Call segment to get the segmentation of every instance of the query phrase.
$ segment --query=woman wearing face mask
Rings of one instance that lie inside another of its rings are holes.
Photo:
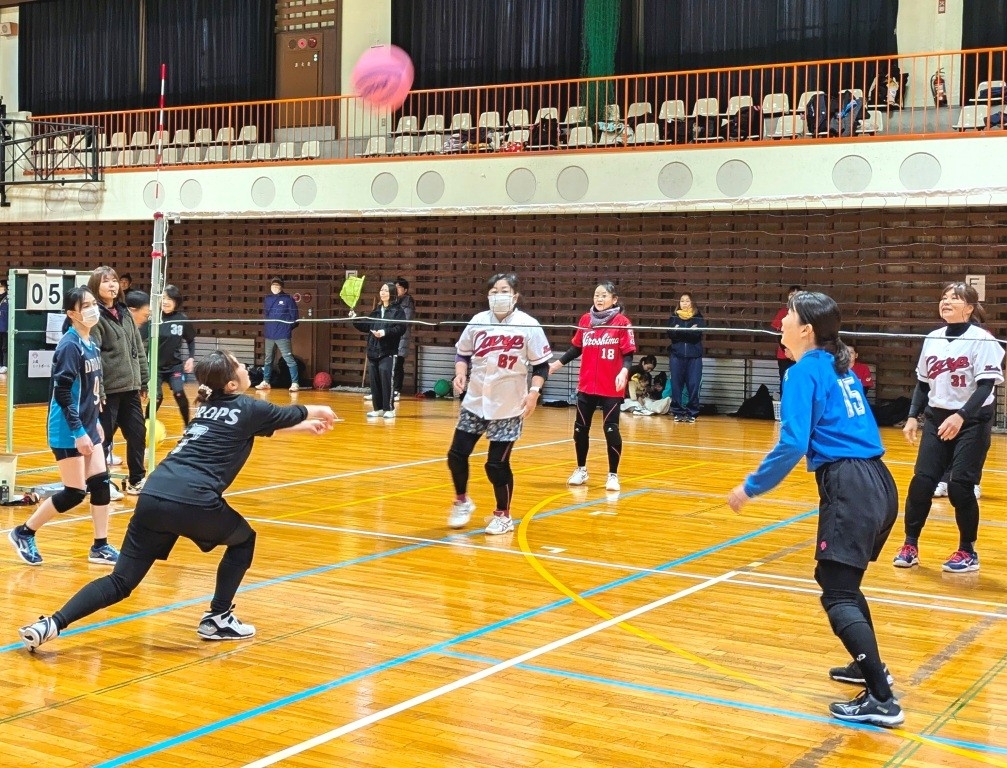
[[[450,528],[461,528],[468,523],[475,506],[467,494],[469,459],[481,435],[487,435],[489,447],[485,470],[494,490],[496,509],[484,532],[492,536],[513,531],[510,508],[513,491],[513,475],[510,465],[510,454],[521,433],[524,419],[533,412],[548,374],[548,362],[553,352],[538,321],[515,307],[519,299],[517,275],[501,273],[493,276],[488,285],[489,310],[475,315],[465,328],[456,346],[454,389],[456,393],[466,392],[447,459],[456,495],[448,520]],[[529,370],[532,375],[532,387],[528,387]]]
[[[101,423],[104,431],[106,456],[110,451],[113,434],[117,427],[121,430],[125,439],[128,476],[123,489],[127,494],[138,495],[143,486],[146,473],[144,462],[146,432],[140,394],[146,387],[149,375],[147,358],[142,337],[128,308],[121,300],[117,275],[111,267],[98,267],[88,281],[88,287],[98,300],[100,313],[99,323],[91,330],[91,338],[101,351],[103,379]]]
[[[819,507],[815,578],[822,590],[821,601],[832,628],[852,658],[848,665],[829,670],[832,680],[863,685],[867,689],[851,701],[830,704],[830,714],[838,719],[890,727],[903,723],[905,716],[891,688],[893,682],[881,658],[869,607],[860,586],[869,564],[877,559],[898,516],[898,497],[893,477],[881,459],[884,451],[876,422],[868,406],[862,384],[850,370],[850,353],[839,337],[841,315],[835,301],[822,293],[796,292],[790,299],[788,312],[782,322],[782,341],[796,362],[787,372],[787,383],[782,396],[780,440],[751,475],[728,495],[728,504],[737,513],[752,497],[771,491],[806,455],[808,471],[815,471],[819,492]]]
[[[964,283],[948,283],[940,295],[939,312],[946,325],[926,335],[916,371],[918,380],[903,433],[909,443],[916,444],[918,427],[917,416],[924,411],[926,415],[921,444],[905,502],[905,542],[893,561],[896,567],[909,568],[919,564],[919,539],[930,511],[936,487],[944,474],[949,471],[946,487],[959,531],[959,547],[942,566],[944,572],[965,573],[979,571],[979,558],[974,546],[978,536],[979,509],[976,491],[990,446],[995,407],[994,387],[1004,381],[1003,370],[1004,350],[996,338],[979,326],[985,316],[975,288]]]
[[[396,416],[394,401],[393,376],[399,341],[407,329],[405,313],[393,298],[397,296],[394,282],[385,282],[379,290],[378,304],[368,316],[354,321],[354,327],[367,335],[367,354],[372,406],[373,410],[367,413],[367,417],[391,419]]]
[[[48,443],[56,459],[63,489],[42,502],[26,523],[13,528],[8,537],[20,557],[29,565],[40,565],[43,561],[35,542],[35,533],[57,514],[66,512],[81,504],[89,492],[95,539],[89,551],[88,561],[100,564],[115,565],[119,552],[107,542],[110,493],[109,480],[102,443],[103,433],[99,418],[102,360],[99,349],[89,336],[99,319],[99,308],[93,293],[87,287],[76,287],[64,295],[64,309],[71,324],[58,343],[53,356],[50,400],[47,424]]]
[[[580,318],[571,346],[560,359],[552,362],[549,368],[550,375],[583,354],[578,381],[577,407],[573,435],[576,453],[577,467],[567,482],[576,486],[585,484],[588,479],[586,463],[590,442],[590,428],[594,413],[600,406],[603,414],[603,427],[608,453],[608,473],[605,490],[615,492],[621,489],[618,474],[622,445],[619,428],[620,408],[636,349],[634,335],[629,318],[623,314],[614,285],[610,282],[601,282],[595,289],[592,308]]]
[[[671,409],[675,422],[694,423],[700,411],[699,393],[702,376],[702,358],[703,354],[702,333],[698,329],[705,327],[707,323],[694,303],[690,293],[686,292],[681,295],[679,308],[673,312],[669,320],[667,333],[671,341],[669,348],[669,361],[671,388]],[[682,405],[683,389],[688,392],[688,400],[686,405]]]

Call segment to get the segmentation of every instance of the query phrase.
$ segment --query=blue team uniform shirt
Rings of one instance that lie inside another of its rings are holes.
[[[81,338],[72,326],[60,339],[53,356],[47,429],[49,447],[65,449],[74,448],[76,438],[88,435],[94,444],[99,444],[98,425],[100,405],[100,382],[102,373],[100,351],[96,345]]]
[[[781,405],[781,430],[779,442],[744,483],[745,493],[751,497],[767,492],[780,483],[805,455],[808,471],[814,471],[825,464],[844,459],[867,459],[881,457],[884,452],[876,422],[869,408],[862,384],[852,372],[840,376],[834,371],[834,355],[822,349],[815,349],[808,352],[788,370]]]

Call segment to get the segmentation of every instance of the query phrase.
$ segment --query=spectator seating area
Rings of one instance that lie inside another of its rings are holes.
[[[375,113],[353,96],[167,109],[165,123],[171,130],[162,135],[149,131],[158,118],[153,110],[39,118],[71,127],[60,136],[40,136],[34,150],[58,171],[71,172],[96,155],[99,166],[109,169],[154,166],[160,149],[163,166],[179,166],[354,159],[546,150],[601,149],[670,145],[704,145],[733,141],[776,141],[905,134],[917,136],[1002,128],[1007,81],[992,79],[979,81],[972,96],[959,92],[956,97],[964,106],[937,104],[934,63],[924,56],[901,61],[904,71],[893,70],[888,60],[864,60],[619,78],[412,92],[398,112]],[[933,99],[902,108],[910,83],[934,89]],[[962,52],[959,72],[980,71],[979,52]],[[89,124],[98,130],[92,147],[72,129]],[[866,90],[849,85],[870,82]]]

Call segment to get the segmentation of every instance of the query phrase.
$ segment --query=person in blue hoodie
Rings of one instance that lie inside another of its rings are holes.
[[[258,390],[270,390],[270,377],[275,348],[279,349],[282,358],[289,368],[291,380],[290,391],[299,391],[299,380],[297,364],[292,352],[292,332],[298,320],[298,308],[293,298],[283,290],[284,283],[280,277],[273,277],[270,284],[270,293],[264,299],[265,332],[263,381],[254,388]]]
[[[891,688],[893,680],[882,662],[870,611],[860,585],[870,562],[876,561],[898,516],[898,494],[892,475],[881,459],[884,449],[861,382],[850,370],[851,352],[839,338],[840,312],[835,302],[823,293],[799,292],[792,296],[782,326],[782,341],[797,362],[787,370],[781,405],[780,439],[756,470],[729,493],[728,504],[737,513],[750,498],[769,492],[787,476],[804,455],[808,470],[815,472],[820,496],[817,539],[815,579],[822,589],[821,601],[833,630],[853,658],[847,666],[830,669],[829,676],[836,681],[864,685],[866,690],[851,701],[831,703],[829,712],[838,719],[892,727],[904,722],[905,716]]]

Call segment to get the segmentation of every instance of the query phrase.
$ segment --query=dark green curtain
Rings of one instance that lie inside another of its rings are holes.
[[[587,78],[606,77],[616,74],[616,56],[621,16],[621,0],[585,0],[583,13],[582,53],[581,75]],[[592,124],[605,119],[605,105],[616,100],[616,88],[613,82],[607,80],[598,82],[588,82],[583,85],[581,103],[587,108],[587,121]]]

